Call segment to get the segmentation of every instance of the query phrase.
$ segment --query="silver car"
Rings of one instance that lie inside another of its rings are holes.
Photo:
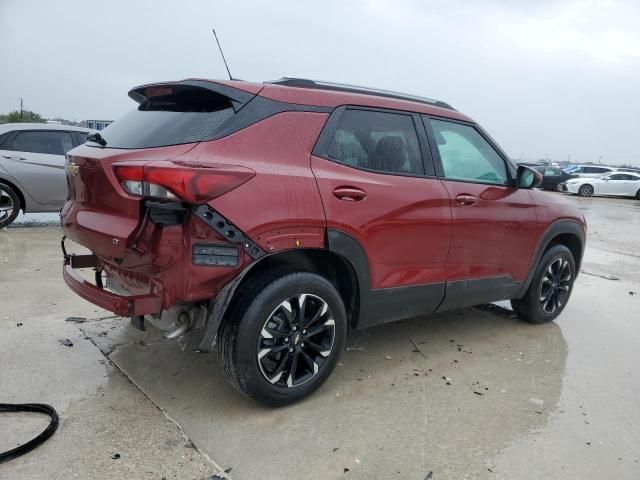
[[[62,125],[13,123],[0,125],[0,228],[7,226],[16,218],[20,210],[26,212],[47,212],[58,211],[66,200],[67,194],[67,187],[65,171],[65,153],[78,145],[84,143],[91,130],[85,128]]]

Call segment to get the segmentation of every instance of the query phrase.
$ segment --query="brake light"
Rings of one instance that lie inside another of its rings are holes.
[[[256,173],[252,170],[241,166],[208,164],[199,163],[192,166],[187,163],[178,164],[170,161],[158,161],[145,164],[136,164],[116,163],[113,167],[116,176],[127,193],[137,196],[160,198],[171,200],[179,200],[191,203],[201,204],[220,196],[236,188],[252,178]]]

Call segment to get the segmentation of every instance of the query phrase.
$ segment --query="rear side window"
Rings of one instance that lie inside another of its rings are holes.
[[[147,98],[135,109],[108,126],[100,132],[108,148],[122,148],[131,149],[155,147],[197,142],[208,140],[223,123],[234,115],[234,110],[230,99],[224,95],[204,89],[188,89],[169,95],[160,95]]]
[[[445,177],[450,179],[504,185],[510,183],[505,162],[488,142],[480,134],[476,129],[470,126],[452,122],[424,118],[431,122]]]
[[[63,155],[68,151],[74,147],[71,134],[70,132],[58,131],[21,131],[3,146],[3,149],[16,151],[58,155]]]
[[[327,154],[330,158],[349,166],[387,173],[414,174],[420,175],[424,174],[424,170],[416,131],[412,115],[349,109],[341,115],[339,124],[328,149]]]

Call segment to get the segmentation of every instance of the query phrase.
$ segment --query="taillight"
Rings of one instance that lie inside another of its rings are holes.
[[[156,161],[144,164],[134,163],[117,163],[113,166],[115,174],[126,192],[132,195],[185,201],[191,203],[200,204],[222,195],[236,188],[252,178],[256,173],[252,170],[241,166],[165,161]]]

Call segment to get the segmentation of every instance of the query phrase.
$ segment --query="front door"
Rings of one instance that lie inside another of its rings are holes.
[[[632,175],[623,173],[615,173],[607,176],[600,180],[596,186],[597,193],[608,195],[635,196],[637,190],[636,187],[638,184],[638,178]]]
[[[529,271],[536,235],[536,216],[535,205],[528,190],[515,188],[512,178],[513,174],[502,157],[492,145],[473,125],[424,117],[425,126],[429,131],[434,152],[444,185],[451,199],[452,222],[452,235],[446,267],[447,285],[446,297],[441,309],[453,308],[509,298],[517,292]]]
[[[354,108],[333,113],[312,156],[312,167],[321,194],[327,221],[329,247],[351,262],[358,276],[361,299],[360,327],[433,311],[443,299],[446,276],[445,266],[451,231],[451,212],[448,195],[440,180],[433,176],[434,170],[424,132],[418,137],[415,123],[421,121],[418,115]]]
[[[62,205],[66,199],[67,191],[65,170],[65,153],[74,147],[71,133],[66,131],[42,130],[20,130],[4,143],[0,153],[6,161],[5,165],[10,175],[19,181],[30,197],[42,205]]]

